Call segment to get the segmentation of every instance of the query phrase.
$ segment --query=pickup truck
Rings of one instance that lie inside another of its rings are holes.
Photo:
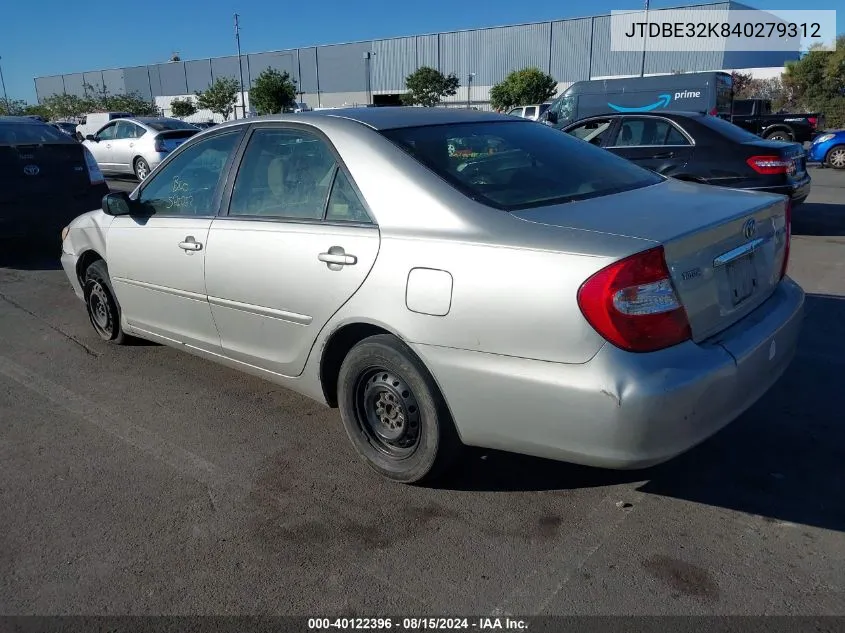
[[[771,113],[771,101],[764,99],[735,99],[730,120],[734,124],[768,140],[791,141],[801,143],[812,141],[819,129],[823,129],[823,115],[819,113],[804,113],[800,114],[786,113]]]

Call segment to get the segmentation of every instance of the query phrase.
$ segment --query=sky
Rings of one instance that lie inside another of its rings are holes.
[[[144,0],[139,4],[100,0],[76,3],[59,0],[5,0],[0,21],[0,64],[9,98],[35,102],[34,77],[164,62],[175,52],[184,60],[236,54],[232,14],[240,13],[242,50],[243,54],[306,46],[588,16],[619,10],[642,10],[643,0],[392,0],[308,0],[287,2],[260,0]],[[837,33],[845,33],[845,7],[840,0],[815,0],[806,7],[794,0],[747,0],[743,3],[762,10],[837,9]],[[702,0],[651,0],[651,9],[702,3]]]

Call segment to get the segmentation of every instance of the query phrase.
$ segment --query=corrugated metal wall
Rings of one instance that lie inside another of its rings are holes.
[[[63,94],[65,90],[63,76],[60,75],[35,78],[36,96],[39,102],[52,95]]]
[[[107,91],[113,95],[125,93],[125,88],[124,69],[111,69],[102,71],[103,83]]]
[[[575,81],[586,80],[590,77],[591,42],[593,23],[593,18],[580,19],[554,22],[551,26],[551,65],[548,72],[559,81]]]
[[[150,74],[147,66],[139,66],[141,67],[126,68],[123,72],[125,91],[128,93],[135,93],[146,99],[151,99],[156,95],[152,92]]]
[[[468,73],[474,73],[473,84],[489,86],[501,80],[511,71],[534,65],[548,73],[549,59],[550,23],[537,24],[440,34],[440,70],[445,73],[455,72],[465,85]]]
[[[561,84],[598,77],[635,76],[640,73],[643,58],[641,52],[615,52],[611,50],[610,15],[596,17],[331,45],[245,55],[242,60],[243,78],[247,89],[262,70],[269,67],[289,72],[298,82],[298,90],[311,95],[353,95],[357,101],[360,94],[403,91],[405,77],[421,66],[431,66],[445,73],[457,73],[461,82],[461,89],[451,101],[466,100],[467,75],[474,72],[472,100],[487,100],[490,86],[502,80],[511,71],[533,65],[550,74]],[[83,94],[83,80],[98,87],[105,84],[111,93],[136,92],[145,98],[188,94],[204,89],[217,77],[239,78],[237,56],[218,58],[37,78],[36,91],[39,99],[56,93]],[[674,52],[646,52],[645,73],[656,73],[778,66],[798,55],[787,53],[740,53],[709,51],[692,41],[686,50]],[[716,17],[733,5],[728,2],[686,8],[692,19],[702,19],[702,11]],[[364,53],[372,53],[368,65]],[[733,2],[734,9],[746,8]]]
[[[317,57],[319,69],[319,77],[320,89],[321,93],[334,92],[364,92],[367,88],[367,79],[364,53],[372,52],[372,41],[328,46],[321,46],[317,48]]]
[[[372,66],[372,90],[386,92],[404,92],[405,78],[423,64],[418,64],[417,59],[418,37],[409,37],[386,40],[378,40],[373,42],[372,50],[374,54],[371,62]]]
[[[293,79],[298,81],[298,73],[297,50],[286,51],[252,54],[248,55],[249,69],[249,81],[245,74],[244,81],[247,86],[251,85],[261,72],[269,68],[273,68],[281,72],[287,72]]]

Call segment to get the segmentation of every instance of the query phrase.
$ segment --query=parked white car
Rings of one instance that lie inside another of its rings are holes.
[[[89,135],[94,134],[109,122],[121,118],[131,118],[133,115],[127,112],[98,112],[96,113],[89,113],[82,116],[82,121],[76,127],[76,132],[78,140],[82,141]]]

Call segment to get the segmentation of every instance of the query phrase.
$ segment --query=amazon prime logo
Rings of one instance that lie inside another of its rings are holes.
[[[742,230],[742,234],[746,240],[750,240],[755,236],[757,228],[756,225],[756,221],[752,218],[746,221],[743,225]]]
[[[40,169],[37,165],[31,164],[30,165],[26,165],[23,169],[24,174],[28,176],[34,176],[39,175]]]

